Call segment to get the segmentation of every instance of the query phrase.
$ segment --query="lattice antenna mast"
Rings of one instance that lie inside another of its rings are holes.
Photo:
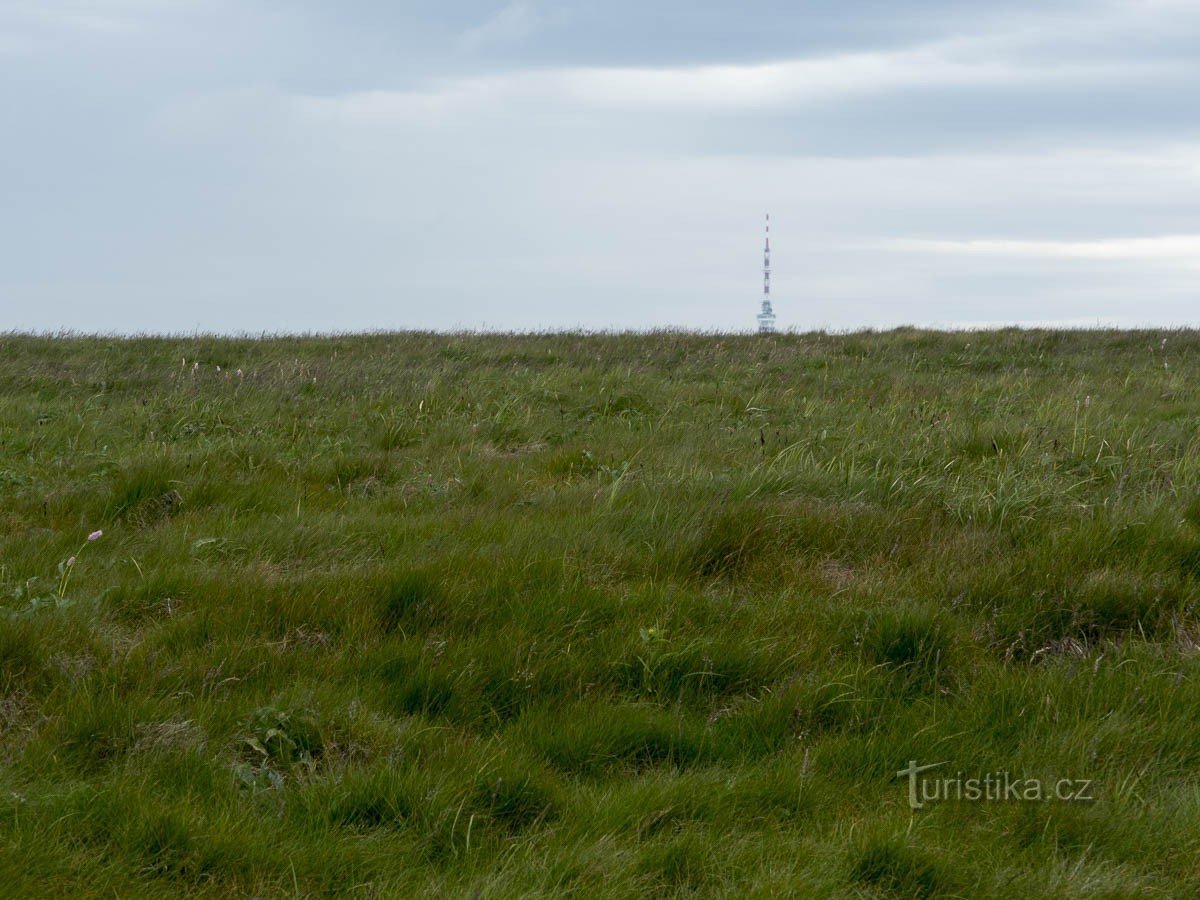
[[[764,251],[763,284],[763,294],[760,312],[756,316],[759,334],[774,334],[776,317],[773,311],[770,294],[770,272],[769,212],[766,216],[766,235]]]

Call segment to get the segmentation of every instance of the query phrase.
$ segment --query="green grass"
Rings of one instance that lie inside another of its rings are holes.
[[[383,335],[272,339],[0,337],[0,893],[23,896],[441,896],[1186,897],[1200,895],[1200,334],[1192,332],[898,332],[839,335]],[[1091,779],[1094,802],[932,802],[913,812],[897,772],[914,759],[945,775]]]

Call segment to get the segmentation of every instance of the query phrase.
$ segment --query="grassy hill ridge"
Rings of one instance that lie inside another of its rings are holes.
[[[0,882],[17,895],[319,895],[355,891],[370,896],[1193,896],[1200,892],[1200,619],[1200,332],[899,331],[837,335],[376,335],[255,339],[0,336]],[[1089,781],[1093,800],[933,800],[912,811],[901,768],[941,762],[928,776]]]

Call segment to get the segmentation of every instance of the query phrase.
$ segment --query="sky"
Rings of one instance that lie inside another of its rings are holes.
[[[107,332],[276,332],[399,329],[752,329],[761,296],[763,217],[771,213],[775,311],[781,328],[837,330],[899,326],[1200,326],[1200,0],[800,0],[739,3],[708,0],[339,0],[0,0],[0,330]]]

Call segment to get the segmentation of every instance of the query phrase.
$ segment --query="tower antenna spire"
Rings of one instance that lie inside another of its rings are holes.
[[[770,225],[769,213],[766,213],[766,234],[764,250],[763,279],[763,293],[760,312],[756,316],[759,334],[774,334],[776,317],[773,311],[770,295],[770,237],[769,233]]]

